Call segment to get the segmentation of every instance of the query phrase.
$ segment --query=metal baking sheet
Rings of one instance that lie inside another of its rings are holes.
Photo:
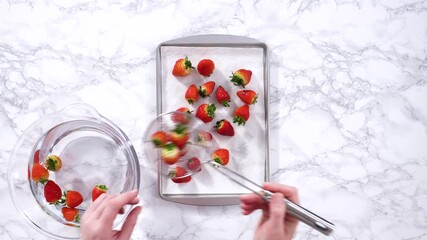
[[[269,116],[268,112],[269,80],[267,46],[263,43],[251,38],[228,35],[199,35],[172,40],[161,43],[157,49],[157,114],[173,111],[180,107],[188,107],[195,111],[201,103],[216,103],[217,109],[215,119],[210,123],[213,127],[214,123],[224,117],[231,121],[233,109],[243,104],[235,93],[241,88],[233,85],[229,80],[232,71],[242,68],[253,70],[252,80],[245,88],[258,91],[258,101],[255,105],[251,105],[251,117],[245,126],[233,125],[236,133],[232,138],[213,134],[220,147],[229,148],[231,157],[230,163],[226,166],[235,170],[256,182],[262,183],[269,180]],[[190,183],[176,185],[165,176],[158,174],[158,188],[160,196],[165,200],[194,205],[227,205],[239,203],[239,196],[248,191],[231,182],[210,166],[204,166],[203,170],[195,175]],[[189,85],[193,83],[197,86],[209,80],[216,81],[216,88],[221,85],[228,90],[232,99],[230,108],[226,109],[217,103],[214,96],[200,100],[192,106],[185,101],[184,94]],[[195,68],[200,60],[206,58],[212,59],[215,63],[215,71],[209,78],[201,77],[195,69],[187,78],[177,78],[171,74],[176,60],[185,56],[189,58]]]

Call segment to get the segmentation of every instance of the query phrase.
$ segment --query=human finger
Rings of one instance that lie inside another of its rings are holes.
[[[94,200],[96,201],[92,202],[86,210],[85,214],[91,215],[90,214],[94,212],[95,212],[98,207],[103,201],[106,197],[107,194],[103,194],[101,195],[96,199]]]
[[[283,224],[285,215],[286,207],[284,203],[284,199],[283,194],[279,193],[274,193],[270,201],[269,206],[269,216],[273,229],[276,228],[283,228]]]
[[[130,237],[137,221],[138,216],[142,209],[142,207],[140,206],[138,206],[134,208],[127,217],[122,227],[121,232],[120,230],[119,240],[130,239]]]
[[[272,192],[279,192],[283,194],[284,196],[285,197],[293,202],[298,204],[299,203],[299,199],[297,189],[294,187],[276,183],[264,183],[263,186],[266,190],[268,190]]]
[[[241,204],[240,206],[242,210],[242,212],[244,215],[248,215],[252,213],[254,211],[260,208],[259,205],[249,204]]]
[[[108,194],[102,201],[98,207],[97,208],[94,214],[96,217],[96,219],[98,219],[102,217],[104,212],[108,209],[110,208],[110,201],[116,197],[118,195],[116,194]]]
[[[254,193],[252,193],[250,194],[241,195],[240,197],[240,201],[243,203],[248,204],[253,204],[255,203],[260,204],[264,203],[264,200],[258,195]]]
[[[136,197],[132,200],[131,201],[129,204],[132,205],[138,204],[140,200],[138,196]],[[124,214],[125,211],[123,206],[119,211],[120,214]]]
[[[132,190],[134,191],[124,193],[119,195],[108,201],[108,208],[104,208],[106,209],[102,213],[104,221],[108,222],[112,222],[121,208],[126,205],[129,204],[135,204],[139,202],[139,199],[137,195],[139,193],[135,190]]]

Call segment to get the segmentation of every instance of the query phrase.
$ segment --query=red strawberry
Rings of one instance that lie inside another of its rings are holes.
[[[171,117],[172,121],[179,124],[188,124],[191,120],[191,116],[189,116],[185,114],[175,113],[173,113]],[[176,110],[176,112],[180,112],[184,113],[191,114],[191,111],[186,107],[181,107]]]
[[[175,64],[173,68],[172,74],[175,76],[182,77],[189,75],[191,71],[191,69],[195,69],[194,68],[192,65],[191,61],[189,61],[187,56],[184,58],[178,59]]]
[[[205,77],[209,77],[212,74],[215,67],[215,65],[213,61],[209,59],[204,59],[200,61],[197,66],[197,71],[198,69],[199,74]]]
[[[187,142],[189,138],[189,135],[187,126],[182,124],[179,124],[174,128],[170,134],[170,138],[172,142],[176,144],[181,150]]]
[[[161,157],[165,163],[170,164],[170,165],[176,163],[178,160],[180,156],[180,151],[178,147],[173,143],[168,143],[162,148],[161,153]]]
[[[249,104],[255,104],[257,101],[258,95],[255,91],[251,90],[239,90],[238,92],[237,90],[237,95],[244,103]]]
[[[179,108],[175,111],[180,112],[191,114],[191,112],[189,108],[185,107],[180,107],[182,108]]]
[[[182,157],[187,154],[189,149],[187,144],[185,144],[183,148],[180,149],[180,157]]]
[[[39,162],[40,154],[40,150],[39,149],[35,151],[34,154],[33,158],[34,162],[33,160],[34,163],[39,163],[40,161]]]
[[[62,166],[62,162],[59,156],[53,155],[49,155],[45,160],[45,164],[48,170],[53,171],[58,171]]]
[[[229,151],[227,149],[223,149],[222,148],[215,150],[212,154],[212,160],[224,166],[228,164],[229,160]]]
[[[74,208],[81,204],[83,201],[83,197],[79,192],[70,190],[66,192],[66,205],[71,208]]]
[[[209,81],[203,84],[199,87],[199,92],[200,96],[204,98],[205,97],[209,97],[212,93],[214,90],[215,86],[215,82],[211,81]]]
[[[210,122],[212,121],[215,116],[215,114],[216,108],[214,104],[201,104],[198,108],[196,112],[196,117],[197,117],[205,123]]]
[[[200,160],[196,157],[194,157],[190,158],[187,162],[187,168],[192,171],[195,172],[201,171],[201,164]]]
[[[197,140],[198,142],[203,144],[208,142],[212,141],[213,138],[211,133],[205,131],[201,131],[198,133]]]
[[[249,110],[249,106],[245,104],[245,105],[242,106],[237,108],[234,112],[233,117],[233,123],[238,123],[239,127],[241,125],[245,125],[246,121],[248,120],[250,115]]]
[[[191,84],[193,85],[190,85],[185,94],[185,99],[189,102],[187,103],[192,104],[198,100],[198,90],[195,84]]]
[[[250,70],[242,69],[240,69],[231,74],[233,75],[231,77],[230,75],[231,81],[233,84],[237,86],[241,86],[244,88],[249,83],[251,79],[252,73]]]
[[[94,201],[102,194],[106,193],[108,189],[106,185],[95,185],[92,190],[92,201]]]
[[[218,102],[219,103],[226,107],[227,107],[231,106],[229,104],[230,100],[230,96],[226,90],[221,86],[220,85],[217,89],[216,94],[216,98]]]
[[[183,177],[184,176],[188,174],[188,172],[183,168],[179,166],[176,166],[176,167],[170,170],[168,176],[171,178],[173,182],[178,183],[185,183],[191,181],[192,177],[191,176]]]
[[[234,129],[232,125],[227,120],[223,119],[219,121],[218,121],[214,127],[218,133],[218,134],[226,136],[234,136]]]
[[[77,224],[80,220],[80,215],[78,210],[74,208],[64,207],[61,210],[62,213],[66,221],[73,222],[77,222]]]
[[[151,140],[155,146],[156,147],[163,147],[169,139],[169,137],[167,133],[163,131],[157,131],[151,136]]]
[[[55,204],[61,199],[62,195],[61,189],[54,181],[50,180],[48,180],[44,188],[44,195],[47,202]]]
[[[35,163],[32,168],[31,178],[32,178],[36,183],[39,182],[43,184],[47,182],[49,177],[49,173],[47,169],[43,166],[38,163]]]

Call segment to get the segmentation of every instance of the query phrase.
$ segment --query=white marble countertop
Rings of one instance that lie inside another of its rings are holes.
[[[7,187],[7,162],[17,139],[30,124],[44,115],[76,102],[87,103],[121,127],[134,144],[138,155],[142,158],[141,138],[147,122],[155,116],[155,49],[160,42],[185,36],[214,33],[248,36],[266,43],[269,47],[270,63],[271,146],[272,180],[298,187],[303,206],[334,222],[337,226],[335,234],[328,238],[300,224],[295,239],[427,239],[427,0],[346,0],[326,1],[304,0],[282,1],[197,1],[94,1],[90,0],[60,1],[9,0],[0,2],[0,193],[0,239],[47,239],[27,224],[14,208]],[[150,172],[146,172],[142,162],[141,196],[144,208],[133,235],[133,239],[251,239],[258,214],[249,217],[241,215],[239,206],[203,207],[181,205],[163,201],[157,196],[155,179]]]

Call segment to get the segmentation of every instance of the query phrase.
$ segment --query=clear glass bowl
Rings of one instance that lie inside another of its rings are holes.
[[[34,157],[37,153],[41,164],[48,155],[58,155],[62,161],[62,168],[56,172],[50,171],[49,179],[54,181],[61,187],[62,191],[73,190],[80,192],[85,200],[77,207],[81,216],[92,200],[91,196],[92,188],[98,184],[107,185],[109,194],[126,192],[135,189],[139,189],[140,175],[139,162],[134,149],[127,136],[114,124],[88,105],[82,104],[74,104],[58,112],[47,115],[32,125],[24,132],[18,141],[11,156],[8,167],[8,179],[10,195],[17,209],[34,228],[50,237],[60,239],[76,239],[80,238],[79,223],[75,222],[68,222],[63,218],[60,205],[53,205],[46,202],[44,195],[44,185],[31,181],[31,172],[34,162]],[[127,207],[124,214],[119,216],[115,219],[114,226],[118,225],[127,215],[131,208]]]

